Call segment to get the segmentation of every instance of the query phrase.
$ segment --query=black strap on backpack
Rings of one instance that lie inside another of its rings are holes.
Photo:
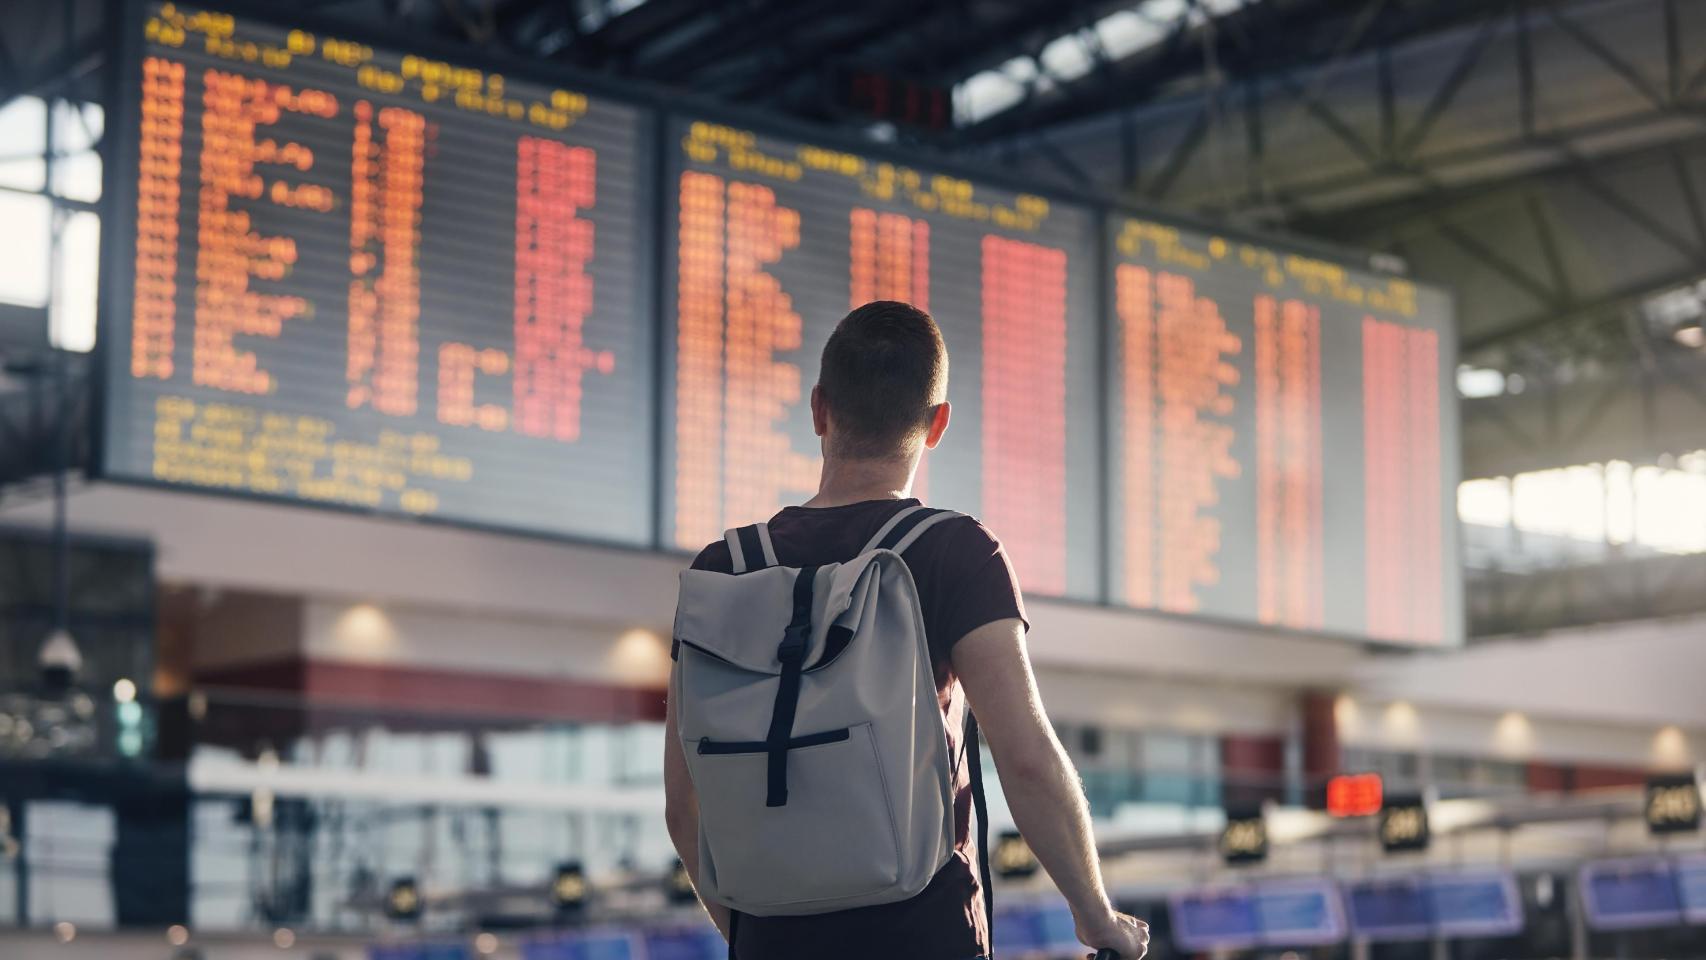
[[[963,746],[969,766],[969,777],[978,831],[977,852],[989,943],[988,959],[994,960],[993,894],[989,821],[986,796],[983,782],[978,722],[967,704],[963,738]]]
[[[766,743],[767,761],[767,807],[779,807],[787,804],[787,760],[789,751],[800,744],[792,739],[792,731],[800,692],[803,661],[808,647],[815,580],[820,567],[810,566],[801,569],[796,576],[793,592],[793,614],[776,653],[782,667]]]
[[[764,569],[778,565],[767,524],[759,523],[728,530],[724,536],[730,552],[732,572],[737,575]]]
[[[920,507],[897,514],[892,526],[888,527],[888,532],[877,541],[876,548],[894,550],[917,527],[932,516],[949,512],[945,510],[925,507]]]

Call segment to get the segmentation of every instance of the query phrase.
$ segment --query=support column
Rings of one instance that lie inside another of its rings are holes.
[[[190,922],[191,893],[190,852],[192,839],[190,823],[191,799],[187,784],[178,784],[174,788],[137,791],[115,798],[112,806],[117,829],[110,862],[110,876],[116,920],[120,927],[160,928]]]
[[[13,798],[7,802],[11,834],[18,844],[17,852],[14,862],[15,906],[15,926],[20,929],[28,927],[31,922],[29,896],[30,887],[27,807],[27,802],[21,798]]]
[[[1313,809],[1325,809],[1325,782],[1341,770],[1341,749],[1335,708],[1337,697],[1334,693],[1323,691],[1307,691],[1300,696],[1300,706],[1303,755],[1302,760],[1305,805]]]
[[[1265,801],[1283,802],[1285,798],[1285,741],[1281,736],[1226,735],[1220,738],[1221,772],[1223,801],[1227,810],[1260,808]]]

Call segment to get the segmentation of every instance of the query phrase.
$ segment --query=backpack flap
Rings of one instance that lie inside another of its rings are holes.
[[[674,631],[675,641],[750,672],[777,675],[783,670],[777,651],[791,620],[797,568],[773,567],[737,576],[709,571],[689,570],[680,574],[680,592]],[[805,664],[809,670],[824,663],[832,630],[852,635],[878,589],[879,569],[875,562],[824,565],[818,568],[814,583],[811,628],[806,638]]]

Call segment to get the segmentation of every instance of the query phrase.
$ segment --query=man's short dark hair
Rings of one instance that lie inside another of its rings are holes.
[[[855,459],[884,459],[912,455],[929,427],[934,408],[945,401],[949,358],[938,327],[929,314],[909,304],[895,301],[873,301],[855,309],[840,321],[823,349],[818,387],[837,429],[834,454]]]

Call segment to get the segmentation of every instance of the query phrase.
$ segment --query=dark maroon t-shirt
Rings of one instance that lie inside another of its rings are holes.
[[[967,765],[957,762],[954,785],[955,853],[922,893],[898,903],[802,917],[739,917],[735,935],[737,960],[872,960],[965,960],[987,954],[989,941],[971,831],[971,795]],[[964,711],[963,694],[948,657],[953,645],[970,631],[997,620],[1025,617],[1019,585],[1003,548],[990,531],[970,517],[939,521],[902,555],[917,585],[951,756],[959,756]],[[884,499],[826,508],[786,507],[768,522],[778,563],[792,568],[852,560],[890,516],[920,501]],[[732,572],[728,544],[720,541],[705,548],[693,562],[693,569]]]

